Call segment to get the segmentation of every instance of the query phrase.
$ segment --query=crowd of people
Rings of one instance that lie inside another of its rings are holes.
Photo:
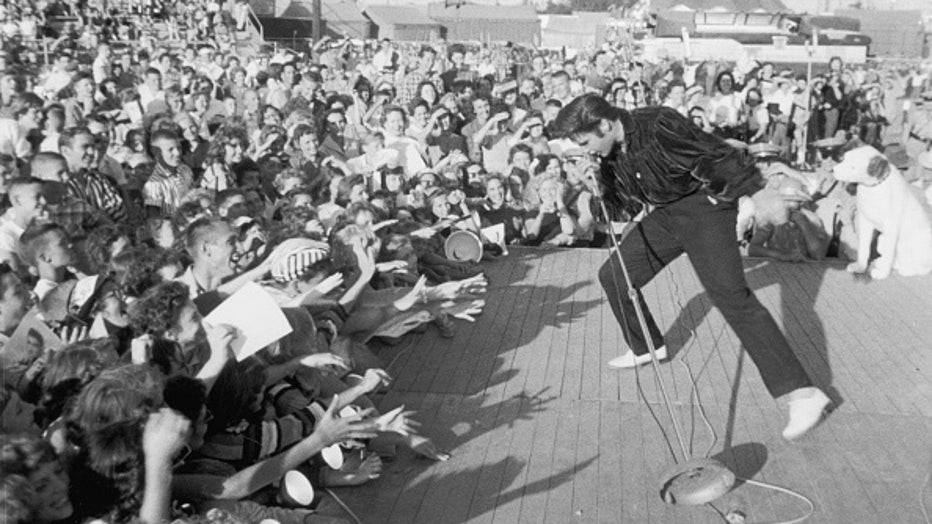
[[[378,412],[370,397],[390,386],[392,379],[372,349],[375,339],[390,343],[427,328],[453,338],[456,319],[471,320],[482,311],[487,284],[481,264],[507,254],[509,246],[603,246],[614,225],[649,210],[632,208],[630,216],[602,216],[589,152],[554,134],[553,123],[561,108],[583,93],[598,93],[620,109],[666,106],[697,126],[753,153],[759,143],[780,163],[763,169],[772,182],[759,198],[746,200],[736,237],[751,255],[798,261],[845,255],[839,227],[847,200],[825,173],[832,149],[808,148],[809,142],[856,139],[902,155],[902,167],[921,185],[932,136],[932,74],[919,64],[848,67],[836,59],[808,85],[805,76],[767,64],[641,62],[611,45],[574,53],[533,50],[510,44],[417,43],[323,39],[306,54],[284,50],[240,54],[238,38],[246,23],[242,1],[27,1],[0,5],[4,54],[0,58],[0,324],[3,424],[0,440],[0,514],[5,522],[261,522],[333,522],[281,494],[283,476],[301,470],[319,487],[358,485],[379,477],[381,461],[403,447],[435,461],[450,457],[421,433],[410,411]],[[292,332],[245,359],[232,354],[238,327],[201,320],[225,300],[256,283],[279,304]],[[467,258],[449,253],[445,240],[462,230],[482,246]]]

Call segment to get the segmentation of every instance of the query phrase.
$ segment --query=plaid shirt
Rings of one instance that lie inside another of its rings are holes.
[[[437,75],[432,73],[428,76],[419,70],[415,70],[406,74],[403,81],[402,87],[398,94],[397,103],[407,110],[410,103],[415,99],[419,97],[418,87],[423,81],[428,80],[433,83],[439,96],[444,93],[443,81]]]
[[[118,223],[126,218],[127,211],[120,191],[112,181],[95,171],[88,170],[80,174],[71,176],[68,181],[69,194],[85,201],[93,207],[101,211]]]
[[[93,207],[85,201],[70,195],[66,195],[61,202],[49,205],[49,220],[63,227],[68,234],[70,238],[83,238],[91,230],[103,224],[112,222],[107,216]]]

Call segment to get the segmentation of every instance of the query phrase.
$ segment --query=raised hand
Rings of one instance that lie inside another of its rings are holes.
[[[403,405],[380,416],[376,420],[380,431],[398,433],[404,436],[414,435],[421,424],[410,418],[414,411],[404,411]]]
[[[337,406],[339,402],[339,396],[335,394],[332,402],[325,413],[319,421],[314,433],[319,435],[325,446],[349,440],[362,440],[377,437],[377,423],[373,420],[365,420],[374,410],[366,409],[355,415],[341,418],[337,416]]]
[[[73,344],[88,338],[89,326],[74,324],[64,326],[61,328],[58,334],[62,341],[66,345]]]
[[[161,462],[171,462],[176,454],[182,449],[185,444],[191,429],[191,421],[177,412],[168,408],[162,408],[157,412],[150,414],[144,426],[142,444],[146,459]]]
[[[230,356],[232,343],[236,336],[237,331],[235,327],[225,324],[211,325],[204,322],[204,326],[211,351],[211,359],[215,359],[221,361],[227,360]]]
[[[359,268],[363,275],[369,275],[370,279],[376,270],[376,265],[374,251],[372,247],[363,247],[361,243],[355,243],[353,247],[354,254],[356,255],[357,261]]]
[[[497,113],[493,116],[492,116],[490,120],[494,122],[499,122],[508,120],[510,118],[510,114],[507,112],[502,112]]]

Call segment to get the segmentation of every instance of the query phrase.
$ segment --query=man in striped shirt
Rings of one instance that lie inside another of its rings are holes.
[[[156,212],[164,216],[171,216],[179,206],[183,197],[189,192],[193,184],[193,175],[191,169],[182,162],[181,146],[178,137],[169,131],[159,130],[154,133],[151,140],[152,150],[155,156],[156,166],[151,176],[143,187],[144,202],[147,209],[155,208]]]
[[[85,127],[76,127],[62,131],[60,139],[60,150],[67,162],[70,176],[67,181],[68,191],[71,195],[85,201],[93,207],[99,210],[116,222],[121,221],[126,218],[127,212],[121,192],[114,182],[99,173],[95,168],[98,154],[93,134]]]

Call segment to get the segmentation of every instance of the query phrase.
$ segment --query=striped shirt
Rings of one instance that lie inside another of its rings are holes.
[[[70,194],[85,201],[95,208],[101,211],[118,223],[127,217],[127,210],[121,193],[114,182],[95,171],[88,170],[71,176],[67,183]]]
[[[151,176],[143,187],[143,195],[145,205],[159,208],[164,215],[172,215],[179,206],[183,197],[189,192],[193,184],[193,175],[190,168],[183,164],[171,171],[161,164],[157,164]]]

